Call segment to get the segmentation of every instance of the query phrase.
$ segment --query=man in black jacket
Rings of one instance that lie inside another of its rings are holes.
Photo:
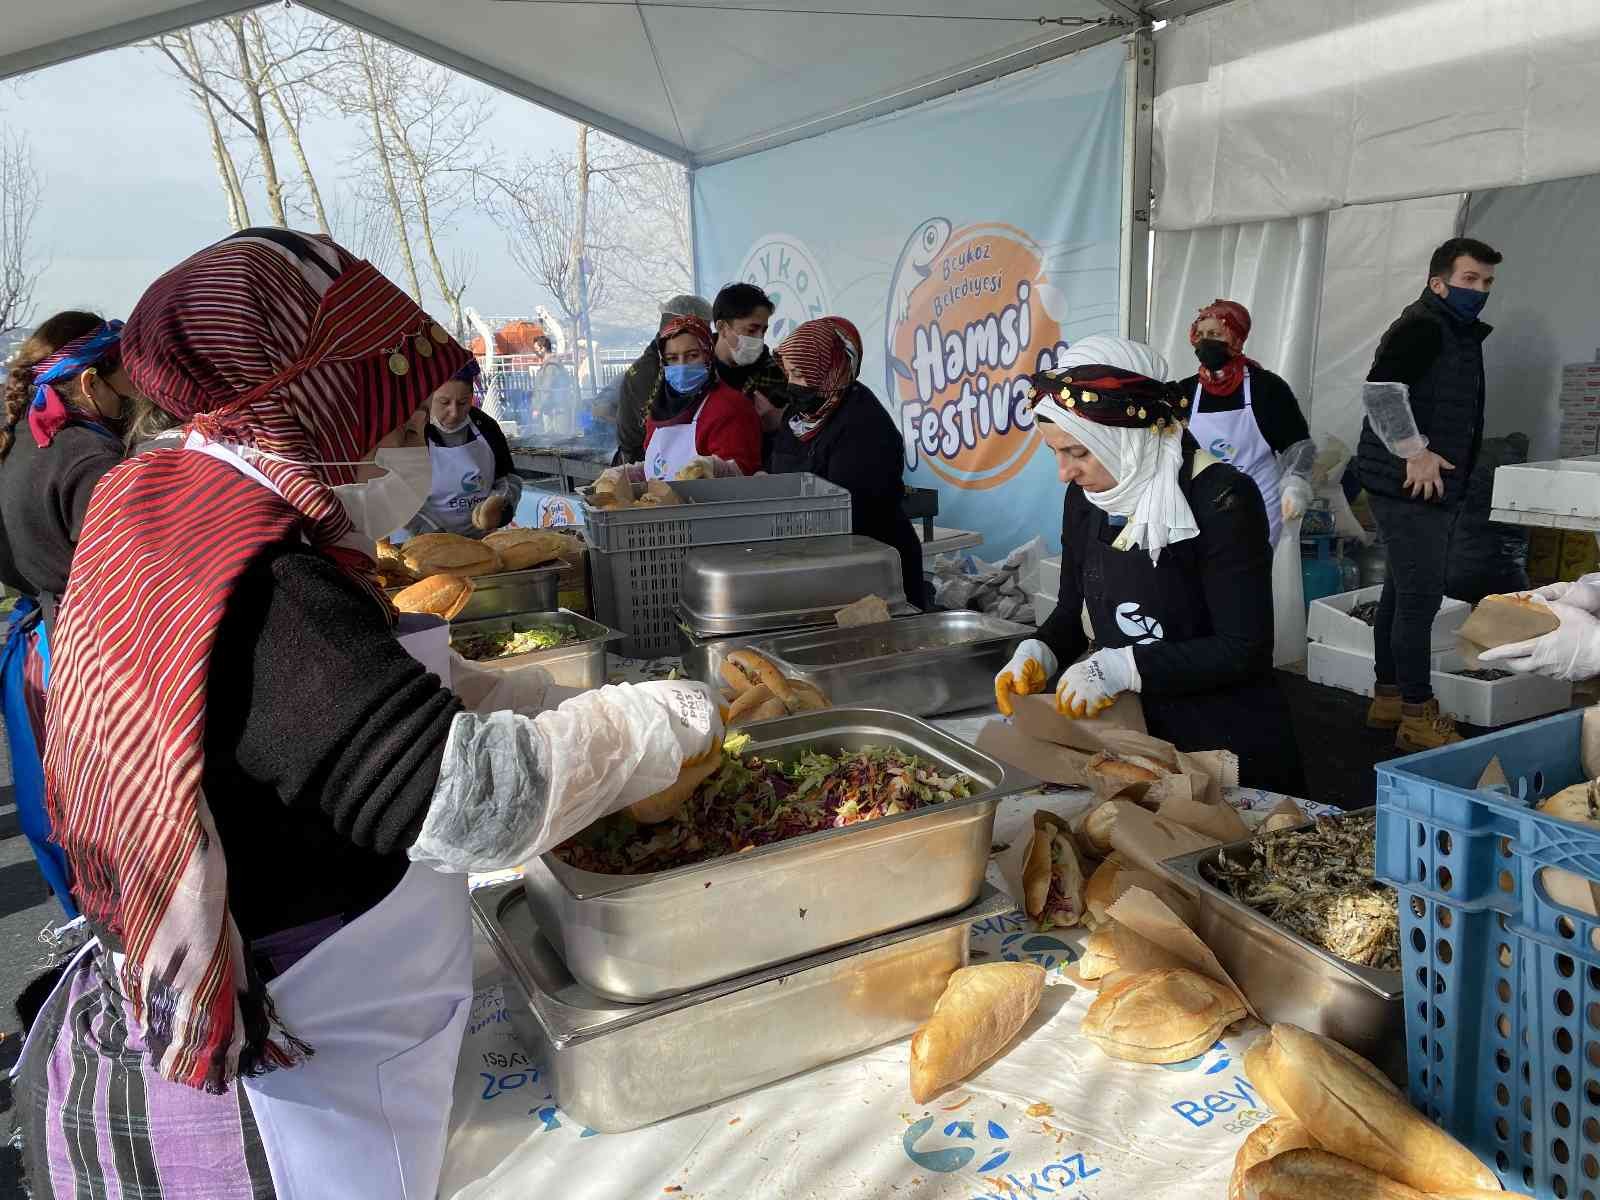
[[[1482,439],[1485,399],[1482,343],[1492,329],[1477,318],[1487,300],[1502,254],[1476,239],[1454,237],[1432,255],[1427,288],[1384,333],[1362,394],[1366,416],[1358,450],[1359,472],[1385,544],[1389,567],[1375,627],[1376,694],[1367,719],[1370,727],[1396,729],[1396,746],[1410,752],[1461,740],[1452,720],[1441,714],[1432,695],[1429,657],[1432,625],[1443,598],[1452,536]]]

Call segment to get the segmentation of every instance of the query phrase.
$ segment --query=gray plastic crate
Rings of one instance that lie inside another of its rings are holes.
[[[804,473],[674,482],[670,485],[686,502],[678,505],[610,510],[585,508],[586,533],[591,549],[608,554],[731,543],[746,543],[851,532],[850,498],[847,491],[816,476]]]
[[[604,553],[590,549],[594,612],[597,620],[626,635],[613,652],[627,658],[654,658],[678,653],[679,647],[677,607],[680,593],[682,568],[686,547]]]

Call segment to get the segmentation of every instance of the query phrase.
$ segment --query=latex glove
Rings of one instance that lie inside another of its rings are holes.
[[[1131,646],[1098,651],[1067,669],[1057,687],[1057,710],[1059,714],[1076,719],[1092,718],[1113,705],[1117,697],[1127,691],[1140,691],[1141,685]]]
[[[505,500],[501,496],[491,495],[473,508],[471,518],[473,526],[480,531],[488,532],[500,528],[509,517],[509,508]]]
[[[690,680],[606,687],[581,694],[531,718],[508,710],[458,714],[451,724],[435,788],[417,840],[408,850],[409,859],[446,872],[501,870],[521,864],[563,842],[597,820],[674,784],[683,765],[711,754],[722,744],[723,722],[717,701],[708,686]]]
[[[676,479],[680,481],[716,478],[742,477],[742,473],[736,463],[716,456],[704,455],[690,460],[676,475]]]
[[[1291,521],[1303,516],[1311,498],[1312,491],[1309,481],[1302,476],[1292,475],[1283,478],[1281,486],[1281,515],[1285,521]]]
[[[1543,637],[1486,650],[1479,655],[1480,663],[1519,673],[1534,674],[1574,682],[1600,676],[1600,618],[1583,609],[1559,602],[1547,605],[1560,619],[1559,628]]]
[[[1535,589],[1522,595],[1550,602],[1559,602],[1578,608],[1600,617],[1600,572],[1581,577],[1577,582],[1558,582]]]
[[[1008,664],[995,679],[995,693],[997,708],[1002,715],[1009,717],[1014,713],[1012,697],[1037,694],[1043,691],[1048,680],[1058,669],[1057,658],[1047,645],[1036,639],[1027,639],[1021,643]]]

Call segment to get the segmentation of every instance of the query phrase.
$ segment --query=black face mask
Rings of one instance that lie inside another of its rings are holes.
[[[788,415],[810,416],[822,406],[826,399],[824,395],[814,389],[801,387],[785,383],[777,395],[768,398]]]
[[[1227,343],[1218,339],[1206,338],[1197,341],[1193,347],[1199,363],[1208,370],[1215,371],[1225,366],[1232,357],[1232,353]]]

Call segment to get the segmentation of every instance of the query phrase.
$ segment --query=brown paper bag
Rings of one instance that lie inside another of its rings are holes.
[[[1183,960],[1196,971],[1229,988],[1238,995],[1251,1015],[1260,1020],[1259,1014],[1202,940],[1190,929],[1156,896],[1140,887],[1127,892],[1107,910],[1107,917],[1119,922]]]
[[[976,748],[1010,766],[1015,767],[1043,781],[1069,787],[1086,787],[1089,783],[1083,769],[1090,755],[1081,751],[1031,738],[1001,720],[984,725],[975,743]]]
[[[1174,875],[1164,865],[1166,860],[1220,844],[1218,840],[1156,815],[1136,805],[1119,803],[1116,822],[1108,836],[1113,849],[1128,863],[1146,870],[1160,878],[1169,880],[1184,894],[1192,894],[1192,885]]]
[[[1056,711],[1054,695],[1047,693],[1019,698],[1014,704],[1014,725],[1026,735],[1035,739],[1094,753],[1104,748],[1102,737],[1111,731],[1122,730],[1145,734],[1146,726],[1141,702],[1135,693],[1123,693],[1110,708],[1095,717],[1077,720],[1063,716]]]
[[[1176,822],[1223,844],[1250,838],[1250,830],[1236,811],[1226,804],[1207,804],[1186,797],[1168,796],[1157,811],[1158,817]]]
[[[1490,595],[1481,601],[1457,632],[1458,648],[1470,669],[1479,669],[1478,654],[1485,650],[1542,637],[1559,627],[1559,618],[1546,607],[1506,595]]]

